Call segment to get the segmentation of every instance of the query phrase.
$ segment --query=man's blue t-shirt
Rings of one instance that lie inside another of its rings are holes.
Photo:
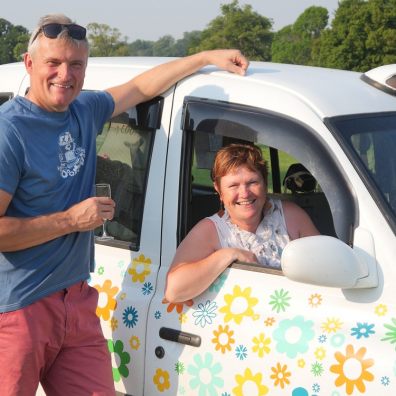
[[[82,92],[65,112],[47,112],[23,97],[17,97],[0,107],[0,188],[13,196],[5,216],[27,218],[63,211],[93,195],[96,169],[96,137],[114,110],[114,102],[110,94],[103,92]],[[94,262],[93,232],[78,232],[63,236],[37,246],[13,252],[0,252],[0,312],[11,311],[28,305],[45,296],[88,278]]]

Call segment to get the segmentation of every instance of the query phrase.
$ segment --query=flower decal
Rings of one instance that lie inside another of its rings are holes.
[[[335,381],[335,385],[338,387],[345,385],[347,395],[354,393],[355,386],[361,393],[365,393],[366,387],[364,381],[374,381],[374,375],[366,369],[374,365],[374,361],[371,359],[363,359],[366,352],[366,348],[362,347],[355,353],[353,346],[349,344],[346,348],[346,354],[344,355],[340,352],[335,352],[335,357],[338,363],[331,366],[330,371],[338,375]]]
[[[129,342],[131,349],[136,350],[138,350],[140,346],[140,341],[138,337],[136,336],[132,336],[129,340]]]
[[[380,304],[375,307],[375,314],[378,316],[385,316],[387,314],[388,310],[387,306],[383,304]]]
[[[162,301],[163,304],[168,304],[167,311],[169,313],[176,309],[176,312],[180,314],[181,313],[182,313],[184,305],[188,307],[191,307],[193,304],[193,300],[189,300],[181,303],[170,303],[164,298]]]
[[[214,302],[209,301],[211,300],[207,300],[205,304],[200,303],[198,304],[198,308],[192,315],[196,318],[194,323],[195,325],[199,325],[203,328],[204,328],[206,324],[212,324],[212,319],[216,318],[216,314],[215,312],[217,308],[217,304]]]
[[[137,324],[138,320],[138,313],[136,309],[134,307],[130,306],[125,309],[123,313],[123,323],[124,323],[126,327],[131,328],[132,326],[132,328]]]
[[[147,258],[142,254],[135,258],[133,259],[131,267],[128,269],[128,273],[133,276],[132,277],[132,282],[138,282],[143,283],[145,280],[146,276],[148,276],[151,272],[150,266],[151,264],[151,259]]]
[[[235,352],[237,358],[242,361],[243,360],[246,358],[247,358],[247,349],[244,345],[240,345],[236,347]]]
[[[260,358],[264,356],[264,354],[269,354],[271,350],[269,346],[271,342],[271,339],[267,337],[268,338],[266,338],[264,333],[260,333],[258,336],[253,338],[253,349],[252,347],[253,352],[257,352]]]
[[[258,302],[258,299],[250,296],[251,290],[250,286],[242,290],[237,284],[233,290],[233,294],[226,294],[224,298],[226,305],[220,309],[220,312],[225,313],[224,322],[226,323],[232,320],[237,324],[241,323],[244,317],[251,317],[255,319],[253,308]]]
[[[274,380],[274,384],[275,386],[279,386],[283,389],[286,385],[290,384],[290,380],[287,378],[291,376],[291,374],[287,369],[287,365],[283,365],[283,366],[279,363],[277,363],[276,367],[272,367],[271,370],[273,374],[271,374],[270,378]]]
[[[313,326],[313,321],[305,321],[302,316],[297,316],[291,320],[284,320],[280,322],[278,328],[273,332],[273,337],[277,342],[276,348],[278,352],[285,353],[290,358],[295,358],[298,353],[304,353],[308,350],[309,344],[308,346],[309,341],[313,339],[314,335]]]
[[[341,329],[343,323],[338,319],[336,318],[329,318],[322,324],[321,328],[322,326],[323,331],[329,334],[331,333],[335,333],[339,330]]]
[[[270,305],[272,305],[272,310],[274,310],[278,313],[282,311],[284,312],[289,305],[290,307],[289,300],[292,298],[288,296],[289,292],[285,291],[283,289],[279,290],[276,290],[274,294],[270,296]]]
[[[223,273],[218,276],[218,277],[209,287],[209,291],[212,292],[219,292],[223,286],[227,277],[228,276]]]
[[[169,373],[168,371],[158,368],[153,378],[153,381],[156,386],[158,391],[160,392],[164,392],[166,390],[170,388]]]
[[[179,361],[175,364],[175,370],[178,375],[182,375],[185,371],[185,367],[183,363]]]
[[[106,321],[110,319],[110,311],[115,311],[117,304],[115,296],[119,290],[117,286],[112,287],[112,283],[111,280],[105,280],[102,286],[96,285],[93,287],[99,292],[98,304],[96,310],[96,315]]]
[[[249,368],[247,368],[242,376],[241,374],[236,374],[235,378],[237,386],[233,388],[233,392],[235,396],[247,396],[244,392],[244,388],[254,389],[254,394],[258,396],[265,396],[268,392],[268,387],[262,383],[262,373],[260,372],[253,374]]]
[[[314,308],[320,306],[322,302],[322,296],[319,294],[313,294],[309,297],[308,301],[310,306]]]
[[[113,378],[115,382],[119,382],[122,377],[126,378],[129,374],[129,370],[127,365],[130,361],[130,354],[122,350],[124,346],[121,340],[114,341],[112,340],[108,340],[108,348],[111,354],[114,354],[118,356],[118,359],[111,359],[114,361],[118,361],[120,362],[118,367],[113,367],[112,370],[113,374]]]
[[[220,350],[223,354],[227,351],[231,351],[231,346],[235,341],[233,337],[234,331],[230,329],[228,325],[223,326],[219,324],[218,330],[214,330],[213,333],[215,337],[212,339],[212,343],[216,344],[215,345],[215,349],[216,351]]]
[[[145,282],[142,288],[142,291],[143,295],[150,295],[152,293],[153,289],[153,284],[152,286],[151,282]]]
[[[222,371],[222,367],[220,363],[213,363],[213,355],[210,353],[206,353],[203,358],[200,354],[196,354],[193,358],[195,365],[188,365],[188,373],[193,377],[189,382],[191,389],[198,389],[198,394],[204,396],[207,394],[210,395],[216,395],[217,393],[216,388],[220,388],[224,385],[224,381],[218,374]]]
[[[381,339],[381,341],[388,341],[392,344],[395,344],[396,342],[396,318],[392,318],[392,321],[393,325],[389,324],[384,324],[384,327],[389,330],[389,331],[385,333],[386,337]]]
[[[358,322],[356,327],[352,328],[351,331],[351,335],[357,337],[355,338],[360,339],[362,337],[368,338],[370,335],[376,333],[373,329],[375,325],[373,324],[364,323],[360,323]]]

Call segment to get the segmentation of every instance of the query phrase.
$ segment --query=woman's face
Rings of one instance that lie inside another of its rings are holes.
[[[227,174],[220,179],[220,185],[215,187],[220,196],[225,208],[228,212],[232,221],[239,226],[244,229],[253,227],[255,231],[262,218],[263,209],[266,199],[266,186],[264,182],[263,177],[258,171],[252,171],[245,166],[241,166],[234,171]]]

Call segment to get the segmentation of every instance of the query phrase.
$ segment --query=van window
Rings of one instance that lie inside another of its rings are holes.
[[[202,218],[211,215],[219,210],[219,199],[213,188],[210,172],[215,154],[219,148],[233,142],[253,143],[261,147],[264,157],[268,163],[269,176],[268,191],[276,197],[285,200],[292,200],[306,211],[322,234],[337,237],[349,244],[353,244],[353,230],[358,221],[353,195],[339,165],[335,162],[332,154],[310,129],[297,121],[272,113],[268,113],[256,108],[189,97],[185,99],[183,127],[183,164],[190,164],[189,172],[182,170],[182,177],[179,201],[178,236],[179,244],[189,230]],[[297,175],[304,179],[303,185],[297,187],[292,183],[286,184],[285,179],[286,175]]]
[[[159,128],[162,109],[162,99],[156,99],[138,106],[113,118],[105,124],[103,130],[98,136],[96,141],[97,161],[96,183],[109,183],[111,187],[112,197],[116,203],[114,219],[106,223],[107,233],[116,239],[112,242],[97,242],[100,243],[113,244],[133,250],[139,250],[140,238],[144,208],[145,194],[152,151],[156,129]],[[100,227],[94,232],[97,233],[102,232]]]

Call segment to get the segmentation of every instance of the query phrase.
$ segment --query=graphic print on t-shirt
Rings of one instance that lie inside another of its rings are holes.
[[[60,166],[57,167],[62,177],[66,178],[70,176],[75,176],[79,171],[81,166],[83,166],[85,157],[85,149],[83,149],[76,144],[70,132],[65,132],[61,134],[60,133],[58,141],[60,150],[59,155]]]

